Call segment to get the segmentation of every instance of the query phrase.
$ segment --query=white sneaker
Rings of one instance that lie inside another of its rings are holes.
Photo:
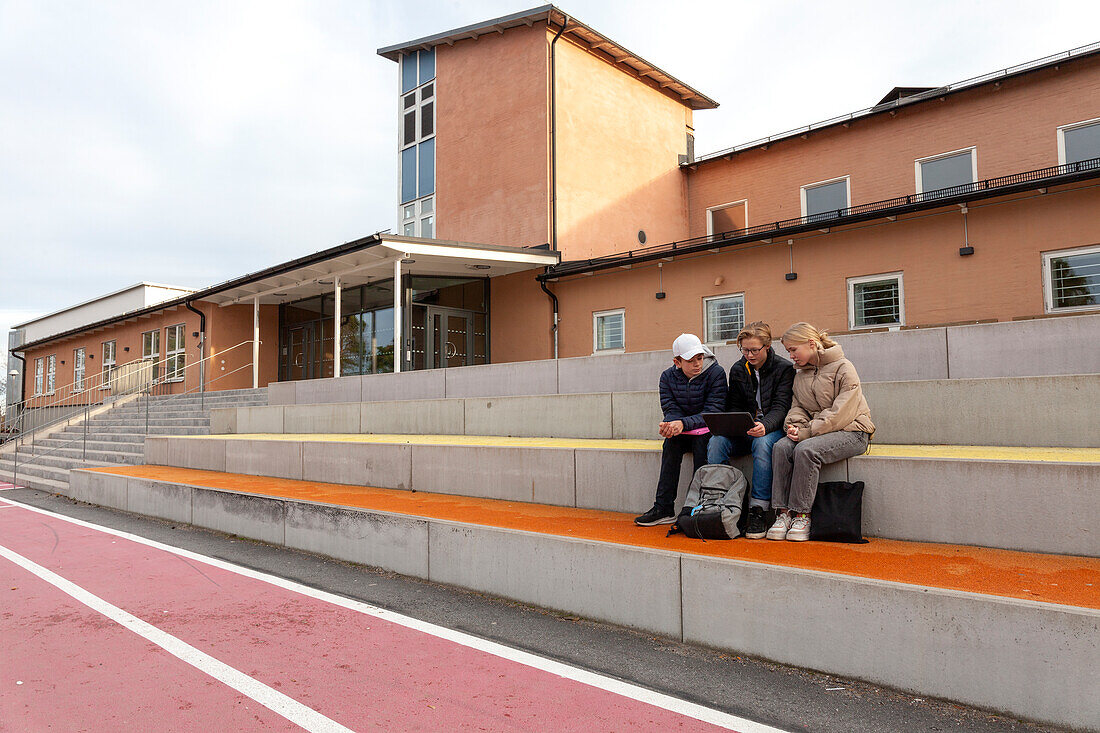
[[[770,540],[783,540],[787,538],[788,532],[791,526],[791,514],[786,511],[782,511],[777,514],[775,521],[769,530],[767,531],[766,538]]]
[[[794,516],[790,526],[789,530],[786,534],[786,540],[791,541],[805,541],[809,539],[810,529],[810,517],[806,514],[799,514]]]

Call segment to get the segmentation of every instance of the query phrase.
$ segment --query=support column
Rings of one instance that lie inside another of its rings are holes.
[[[393,280],[394,300],[394,323],[393,327],[394,339],[394,373],[402,372],[403,351],[402,346],[402,327],[403,317],[402,308],[403,292],[402,283],[401,258],[394,261],[394,276]]]
[[[334,377],[338,377],[342,376],[342,349],[341,326],[342,315],[341,306],[341,294],[342,290],[339,276],[334,277],[334,295],[335,299],[334,310]]]
[[[259,320],[260,306],[258,297],[254,297],[253,302],[253,342],[252,373],[253,377],[252,382],[252,386],[254,389],[258,388],[258,373],[259,351],[260,342],[259,338],[260,334]]]

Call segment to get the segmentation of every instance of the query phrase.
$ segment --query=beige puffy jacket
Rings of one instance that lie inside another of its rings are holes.
[[[817,352],[817,362],[798,369],[793,384],[793,402],[785,420],[785,426],[798,425],[799,440],[832,432],[841,431],[873,433],[875,428],[871,420],[869,407],[863,395],[858,375],[853,365],[845,358],[840,344]]]

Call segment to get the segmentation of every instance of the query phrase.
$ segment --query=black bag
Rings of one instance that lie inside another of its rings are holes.
[[[741,471],[724,464],[708,464],[699,468],[693,476],[683,508],[669,534],[681,531],[689,537],[707,540],[720,540],[736,538],[740,533],[737,527],[747,486],[744,476]]]
[[[868,541],[862,537],[862,496],[864,488],[864,481],[852,482],[820,482],[811,512],[810,540],[849,543],[865,543]]]

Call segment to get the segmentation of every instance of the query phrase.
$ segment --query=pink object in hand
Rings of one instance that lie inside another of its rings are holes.
[[[687,435],[700,435],[707,434],[710,432],[708,427],[703,427],[688,431],[684,431],[680,434]]]

